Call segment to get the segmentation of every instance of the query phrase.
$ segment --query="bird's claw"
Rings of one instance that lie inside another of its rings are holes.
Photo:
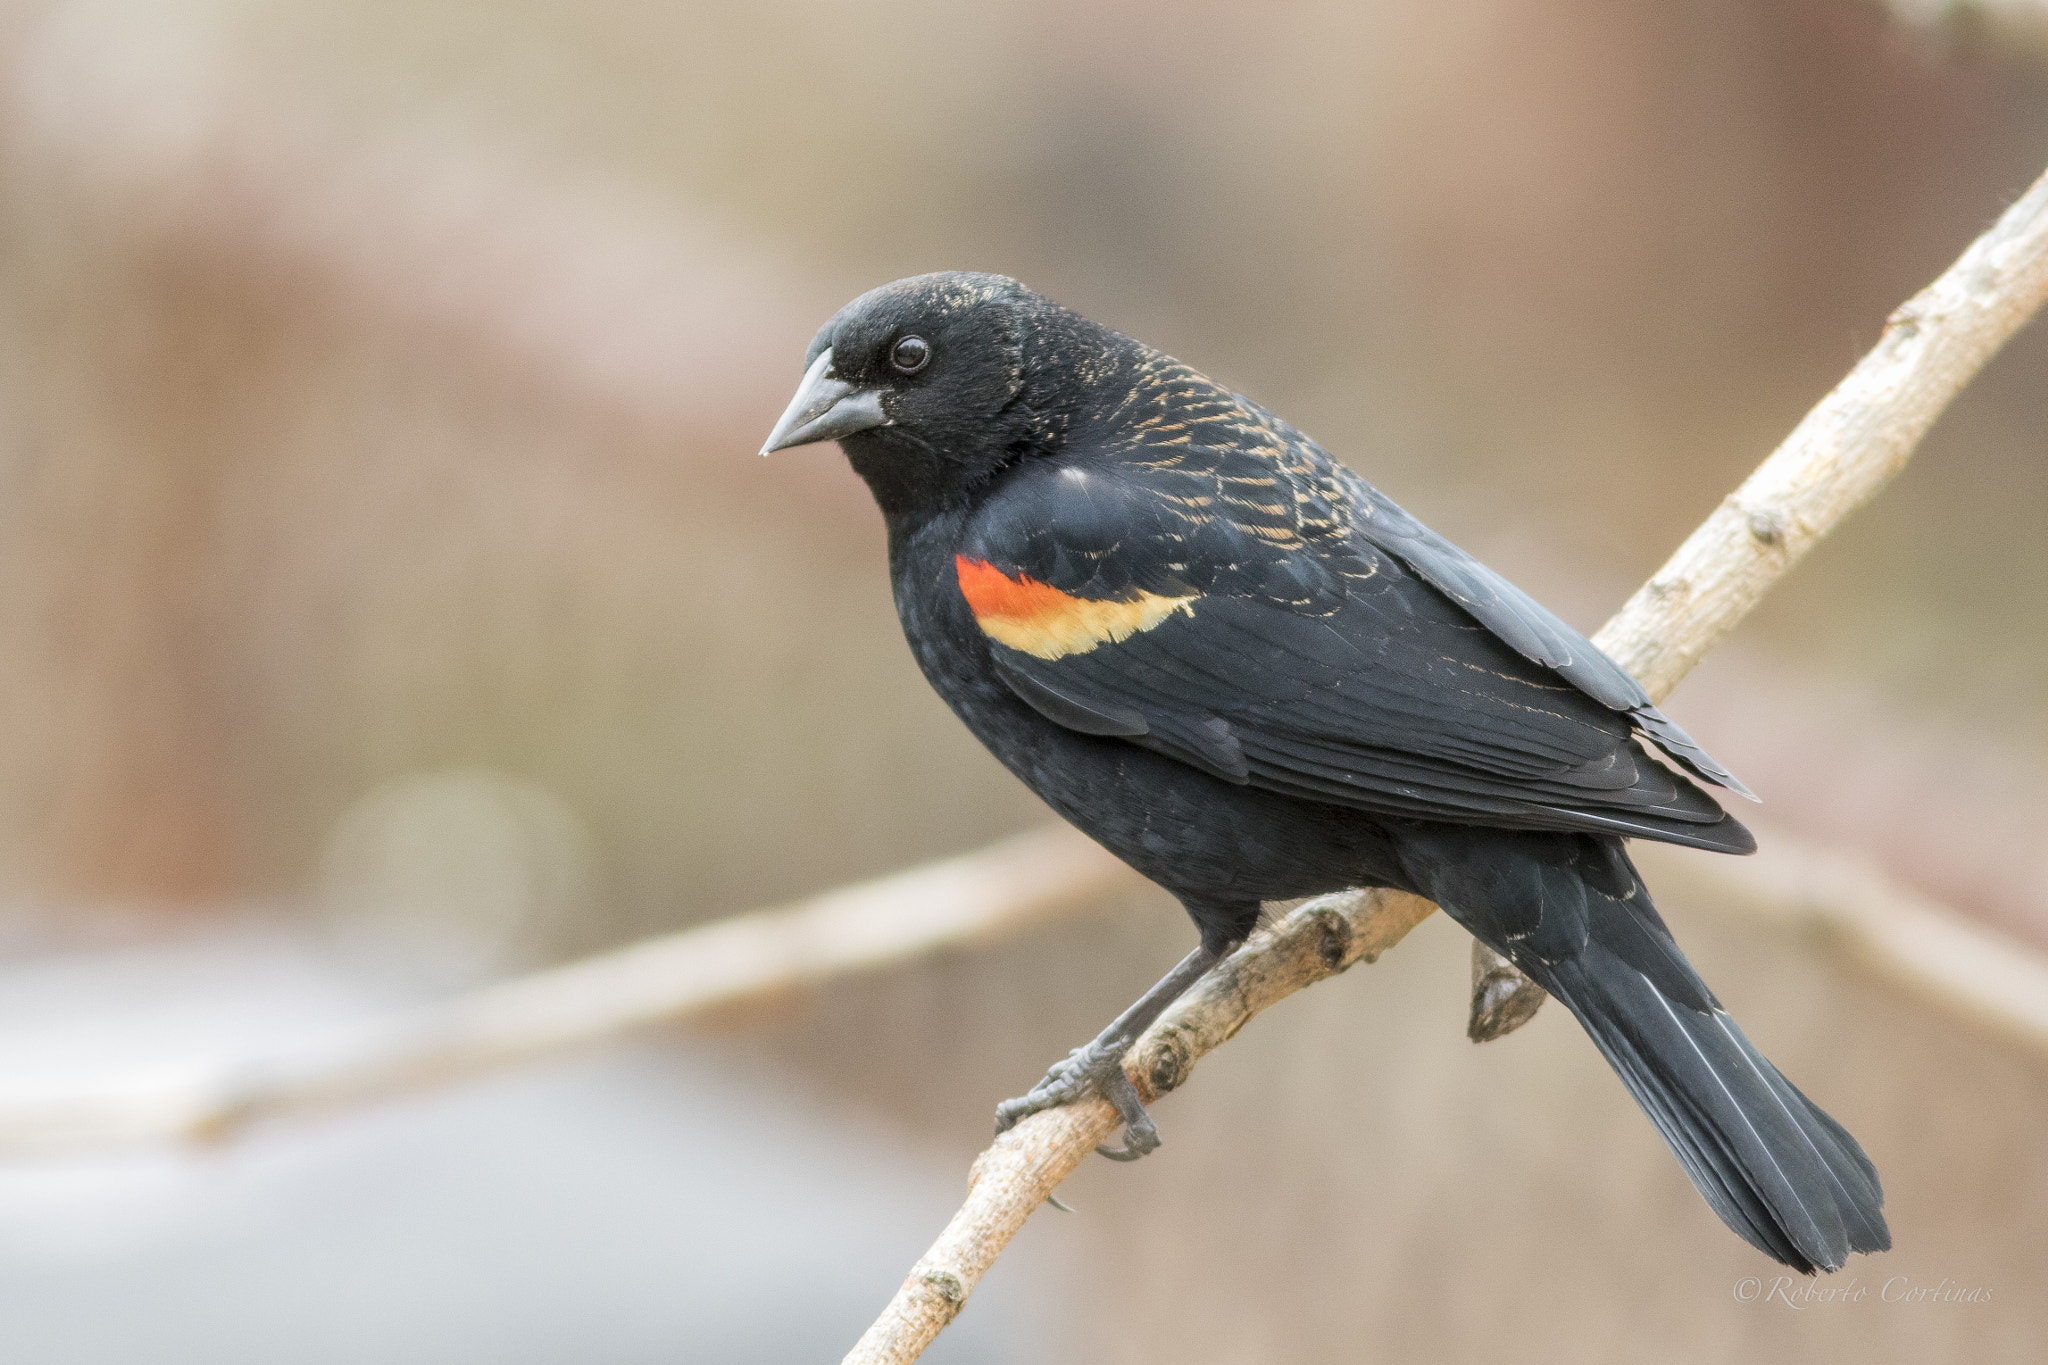
[[[1000,1136],[1029,1115],[1072,1102],[1101,1089],[1105,1070],[1117,1066],[1120,1058],[1105,1058],[1089,1045],[1073,1050],[1068,1057],[1053,1066],[1039,1083],[1024,1095],[1006,1100],[998,1105],[996,1113],[996,1134]]]
[[[1121,1148],[1100,1144],[1096,1149],[1100,1155],[1113,1160],[1126,1162],[1138,1160],[1157,1148],[1161,1141],[1156,1126],[1145,1109],[1135,1087],[1118,1059],[1118,1063],[1104,1081],[1103,1092],[1117,1108],[1125,1126],[1125,1142]]]
[[[1050,1069],[1045,1077],[1027,1094],[1001,1102],[996,1111],[996,1132],[999,1137],[1027,1116],[1098,1093],[1114,1103],[1125,1125],[1124,1146],[1097,1145],[1098,1153],[1117,1161],[1134,1161],[1156,1149],[1162,1140],[1122,1064],[1122,1055],[1090,1046],[1078,1048]]]

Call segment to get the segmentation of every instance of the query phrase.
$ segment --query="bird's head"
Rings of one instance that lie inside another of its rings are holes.
[[[956,502],[1011,462],[1055,441],[1079,392],[1075,381],[1090,357],[1107,355],[1114,336],[1002,275],[943,272],[899,280],[854,299],[823,326],[809,347],[805,377],[761,453],[827,440],[838,440],[887,513],[925,511]]]

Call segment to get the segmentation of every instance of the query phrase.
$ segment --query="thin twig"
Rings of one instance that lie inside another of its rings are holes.
[[[410,1010],[289,1056],[219,1068],[196,1079],[144,1090],[131,1085],[65,1099],[40,1098],[0,1106],[0,1155],[24,1155],[97,1143],[173,1139],[219,1139],[255,1121],[361,1105],[494,1070],[555,1057],[629,1032],[806,987],[842,975],[918,958],[941,946],[969,943],[1083,910],[1141,881],[1122,863],[1071,829],[1060,827],[1014,836],[986,849],[776,909],[745,914],[490,986],[446,1002]]]
[[[1594,638],[1660,699],[1755,606],[1766,590],[1826,532],[1895,476],[1932,423],[1975,372],[2048,298],[2048,175],[2044,175],[1943,275],[1891,316],[1877,345]],[[996,1140],[973,1165],[967,1201],[845,1360],[845,1365],[907,1365],[935,1339],[1030,1214],[1117,1124],[1109,1102],[1093,1098],[1031,1116]],[[1358,961],[1372,961],[1435,908],[1419,898],[1394,892],[1348,892],[1311,901],[1250,940],[1164,1015],[1132,1049],[1125,1066],[1147,1101],[1184,1082],[1194,1062],[1269,1005]]]

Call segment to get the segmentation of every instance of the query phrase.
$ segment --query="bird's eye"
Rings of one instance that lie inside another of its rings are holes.
[[[911,334],[902,338],[896,342],[890,353],[891,365],[902,374],[914,374],[926,366],[931,358],[931,346],[922,338]]]

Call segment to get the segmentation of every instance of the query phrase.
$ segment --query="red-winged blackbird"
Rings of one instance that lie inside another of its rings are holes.
[[[1535,980],[1579,1019],[1723,1221],[1763,1252],[1807,1273],[1890,1245],[1876,1171],[1855,1140],[1784,1078],[1741,1033],[1678,949],[1623,847],[1632,836],[1738,855],[1755,850],[1752,836],[1689,778],[1750,794],[1656,707],[1632,677],[1536,602],[1417,521],[1278,417],[1180,363],[996,275],[943,273],[903,280],[855,299],[815,336],[801,386],[762,452],[836,438],[886,517],[895,605],[925,676],[988,748],[1059,813],[1180,900],[1200,931],[1200,947],[1099,1036],[998,1112],[999,1131],[1028,1113],[1099,1090],[1120,1107],[1129,1159],[1159,1142],[1119,1059],[1160,1011],[1252,930],[1263,902],[1365,885],[1420,893]],[[1646,741],[1684,773],[1652,760]]]

